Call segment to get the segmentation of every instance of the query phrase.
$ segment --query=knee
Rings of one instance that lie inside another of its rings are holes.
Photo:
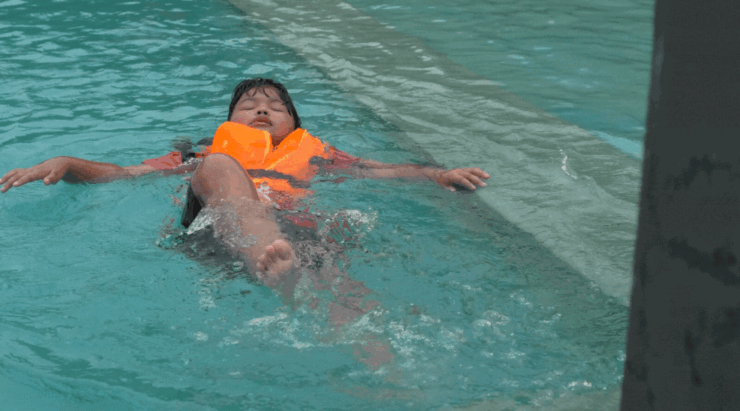
[[[215,153],[217,154],[212,154],[204,158],[201,163],[198,167],[198,170],[202,169],[217,170],[227,170],[233,168],[241,169],[240,164],[232,157],[226,154],[220,153]]]
[[[203,180],[216,179],[220,180],[228,177],[239,178],[245,177],[246,172],[234,158],[226,154],[217,153],[207,156],[198,166],[193,176],[193,179]]]
[[[230,156],[223,154],[212,154],[205,158],[197,168],[191,180],[191,186],[194,193],[202,204],[208,204],[210,199],[233,196],[253,198],[258,198],[257,193],[253,183],[249,175],[235,159]]]

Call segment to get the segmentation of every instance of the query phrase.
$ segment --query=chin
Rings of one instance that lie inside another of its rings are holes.
[[[270,126],[261,125],[258,125],[254,126],[249,126],[249,127],[260,130],[270,132],[271,135],[272,133],[272,127]]]

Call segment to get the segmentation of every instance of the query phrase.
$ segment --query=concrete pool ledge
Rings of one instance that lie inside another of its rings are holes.
[[[288,46],[385,120],[399,127],[437,162],[446,167],[479,166],[492,175],[487,188],[476,191],[483,201],[498,213],[537,240],[609,295],[627,306],[631,287],[633,250],[635,240],[640,169],[639,162],[582,129],[556,118],[515,95],[500,88],[496,82],[476,74],[424,45],[420,39],[402,34],[366,15],[347,3],[334,0],[316,0],[300,6],[286,0],[229,0],[252,20],[270,30],[277,40]]]

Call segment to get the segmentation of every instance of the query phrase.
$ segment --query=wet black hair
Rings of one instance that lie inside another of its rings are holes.
[[[262,89],[266,87],[271,87],[277,90],[280,98],[285,104],[290,115],[293,117],[296,129],[301,127],[301,122],[293,102],[287,90],[284,85],[273,80],[258,77],[253,79],[248,79],[241,82],[236,86],[233,92],[231,102],[229,106],[227,121],[229,121],[232,115],[234,109],[241,96],[247,92],[254,89]]]

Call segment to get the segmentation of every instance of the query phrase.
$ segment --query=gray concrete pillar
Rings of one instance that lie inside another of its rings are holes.
[[[656,0],[653,60],[638,229],[634,263],[634,275],[621,406],[621,410],[740,410],[740,2],[704,0]]]

